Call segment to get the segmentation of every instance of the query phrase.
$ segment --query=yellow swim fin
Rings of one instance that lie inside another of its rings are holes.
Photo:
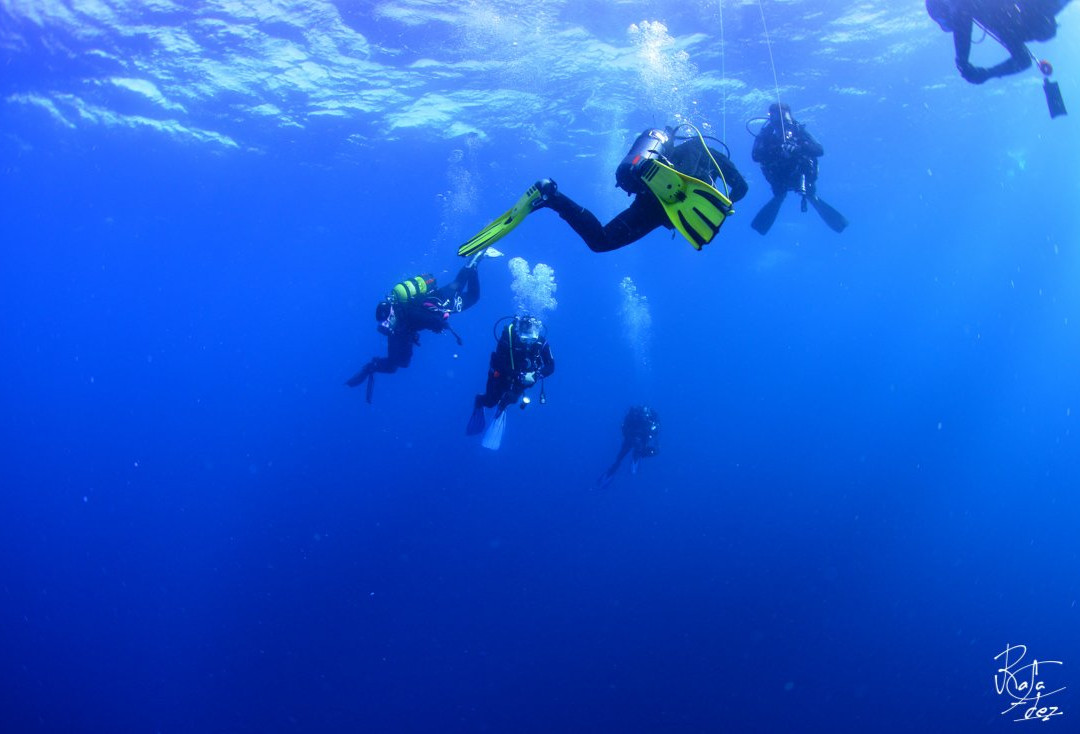
[[[654,159],[648,161],[642,170],[641,179],[660,202],[673,225],[698,250],[710,242],[718,232],[726,217],[734,212],[731,200],[708,183],[688,176]]]
[[[529,214],[536,208],[536,203],[541,199],[541,191],[535,183],[522,195],[512,208],[486,226],[458,249],[458,255],[467,257],[480,251],[502,238],[515,228]]]

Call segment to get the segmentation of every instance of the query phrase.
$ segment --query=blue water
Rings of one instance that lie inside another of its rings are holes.
[[[1037,725],[1067,731],[1080,711],[1080,580],[1077,422],[1080,412],[1079,118],[1049,119],[1036,72],[973,87],[954,72],[951,43],[916,2],[613,3],[269,2],[150,3],[0,0],[0,335],[0,732],[989,732],[1020,727],[994,682],[1006,644],[1027,644],[1047,687],[1064,716]],[[409,369],[377,379],[373,404],[341,383],[385,347],[370,314],[397,280],[428,270],[447,283],[460,264],[455,248],[544,175],[605,220],[626,206],[612,172],[640,129],[685,120],[725,139],[751,190],[715,242],[699,253],[663,229],[616,253],[592,254],[553,212],[534,214],[498,247],[555,270],[558,306],[545,315],[557,364],[544,405],[513,412],[498,453],[463,434],[473,394],[483,389],[495,320],[515,310],[507,259],[481,262],[482,300],[452,322],[465,343],[426,332]],[[838,236],[790,197],[767,238],[748,227],[769,189],[751,159],[746,120],[761,115],[778,93],[825,146],[819,192],[853,222]],[[650,403],[663,418],[662,452],[598,492],[594,482],[618,451],[622,416],[633,403]],[[1061,13],[1059,38],[1032,48],[1053,61],[1066,103],[1080,111],[1080,9]],[[622,282],[627,276],[646,301],[628,312]],[[990,40],[974,49],[977,64],[1003,57]]]

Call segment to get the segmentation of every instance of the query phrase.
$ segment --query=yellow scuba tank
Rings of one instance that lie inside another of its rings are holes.
[[[393,287],[392,292],[395,301],[402,304],[435,290],[436,284],[436,280],[434,276],[430,274],[423,274],[408,279],[397,284]]]

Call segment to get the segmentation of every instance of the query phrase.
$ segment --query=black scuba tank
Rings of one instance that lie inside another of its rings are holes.
[[[635,141],[627,154],[616,170],[616,186],[632,194],[642,193],[646,188],[640,178],[643,163],[652,159],[663,158],[669,142],[670,138],[666,131],[658,129],[650,129],[643,132]]]

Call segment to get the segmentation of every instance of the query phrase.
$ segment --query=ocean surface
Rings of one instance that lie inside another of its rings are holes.
[[[1080,227],[1080,5],[1062,11],[1058,38],[1031,48],[1051,61],[1071,116],[1049,119],[1038,71],[970,86],[954,70],[952,43],[915,0],[586,1],[516,4],[499,0],[0,0],[0,731],[78,733],[446,732],[855,733],[1074,731],[1080,708]],[[664,228],[615,253],[593,254],[554,212],[540,210],[497,245],[508,257],[480,262],[481,302],[451,320],[461,339],[424,332],[409,369],[377,377],[372,404],[342,383],[386,347],[371,313],[399,280],[428,271],[447,284],[462,263],[455,249],[544,176],[605,221],[628,205],[613,170],[642,129],[687,122],[724,141],[751,188],[715,241],[699,252]],[[545,386],[547,404],[512,411],[498,452],[464,433],[474,394],[483,390],[496,320],[520,310],[513,257],[552,268],[556,288],[542,309],[557,367]],[[770,190],[750,156],[752,121],[780,97],[825,147],[818,192],[852,222],[839,236],[790,196],[767,237],[748,226]],[[632,404],[650,404],[662,418],[661,452],[599,490],[595,481],[619,450],[621,418]],[[1006,57],[989,39],[972,52],[982,66]],[[1049,721],[1020,722],[1038,691]]]

